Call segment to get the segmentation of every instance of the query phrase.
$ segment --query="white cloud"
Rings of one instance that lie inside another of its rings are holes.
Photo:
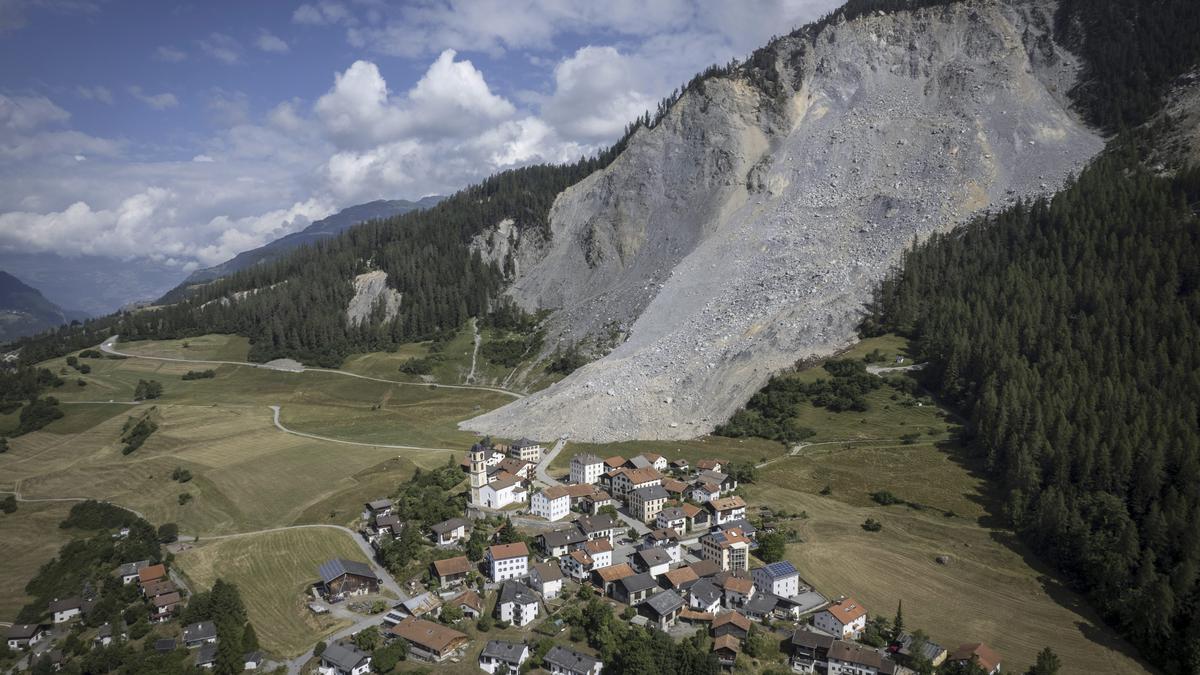
[[[77,94],[82,98],[99,102],[109,105],[114,104],[114,97],[110,89],[100,85],[89,87],[80,85],[76,89]]]
[[[187,54],[183,51],[173,47],[167,46],[160,46],[156,48],[154,55],[155,59],[166,62],[173,63],[181,62],[187,58]]]
[[[238,91],[228,91],[221,89],[215,89],[207,102],[207,109],[216,123],[223,126],[231,127],[248,123],[250,116],[250,106],[246,94]]]
[[[329,202],[316,198],[294,203],[289,207],[238,218],[221,215],[197,224],[185,224],[177,207],[183,198],[178,192],[159,186],[153,186],[122,200],[112,208],[95,208],[85,201],[74,202],[61,211],[42,213],[16,211],[0,214],[0,247],[36,252],[51,252],[66,256],[93,255],[127,258],[153,255],[157,259],[173,258],[180,266],[189,260],[208,265],[219,263],[239,253],[308,226],[312,221],[329,215],[334,209]]]
[[[66,122],[71,115],[44,96],[11,96],[0,94],[0,128],[7,131],[22,132],[48,125],[53,125]]]
[[[240,61],[242,49],[237,40],[230,36],[219,32],[213,32],[206,38],[197,41],[197,44],[205,54],[227,65],[231,65]]]
[[[413,87],[402,97],[392,97],[376,64],[368,61],[357,61],[344,72],[337,74],[334,87],[317,101],[315,111],[332,137],[344,146],[360,148],[403,138],[422,137],[462,137],[477,133],[496,122],[512,117],[516,110],[512,103],[493,93],[481,73],[468,61],[455,61],[455,51],[446,49]]]
[[[261,51],[273,53],[286,53],[290,50],[289,46],[285,41],[268,31],[263,30],[258,37],[255,42],[256,47]]]
[[[588,47],[581,48],[572,56],[559,63],[554,69],[555,89],[552,95],[541,107],[545,119],[570,137],[594,143],[610,141],[621,134],[626,124],[657,104],[656,97],[639,90],[644,83],[639,75],[637,60],[621,54],[613,47]]]
[[[179,102],[175,95],[169,92],[165,92],[157,94],[150,94],[146,92],[139,86],[133,85],[128,88],[129,93],[136,99],[144,103],[148,106],[156,110],[163,110],[177,106]]]
[[[0,158],[18,161],[37,159],[48,161],[74,159],[75,155],[92,155],[111,156],[118,153],[119,143],[110,140],[94,137],[72,130],[60,128],[70,119],[70,114],[44,96],[11,96],[0,93]],[[24,167],[13,165],[12,170],[21,171]],[[5,187],[14,189],[10,181]]]
[[[343,4],[336,2],[325,1],[316,3],[300,5],[294,12],[292,19],[295,23],[314,25],[326,25],[346,22],[353,23],[353,17]]]
[[[325,26],[361,43],[365,51],[419,56],[428,65],[420,77],[398,80],[412,65],[364,58],[335,73],[329,89],[315,100],[287,99],[264,112],[256,111],[242,92],[202,88],[199,99],[220,124],[210,136],[169,150],[170,160],[150,161],[146,147],[87,135],[70,128],[70,114],[43,96],[0,96],[0,236],[0,248],[170,260],[184,268],[215,263],[294,230],[343,206],[371,199],[448,193],[497,171],[530,163],[571,161],[614,140],[628,122],[707,64],[738,56],[831,6],[836,0],[742,3],[622,0],[605,3],[539,0],[419,0],[401,5],[363,0],[345,4],[311,0],[294,11],[294,23]],[[499,90],[467,54],[505,52],[517,49],[533,50],[507,61],[523,68],[524,91]],[[223,63],[239,63],[246,49],[230,35],[214,33],[195,43],[197,50]],[[151,94],[137,88],[138,99],[164,107],[180,103],[170,93]],[[566,35],[573,46],[586,36],[593,42],[564,55],[555,53]],[[157,58],[177,61],[188,57],[182,50],[162,46]],[[84,99],[104,101],[96,86],[74,89]],[[265,32],[245,37],[247,48],[264,49]]]

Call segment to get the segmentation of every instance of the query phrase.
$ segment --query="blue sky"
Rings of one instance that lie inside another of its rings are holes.
[[[445,0],[400,3],[377,0],[134,2],[130,0],[0,0],[0,181],[0,251],[151,259],[184,271],[217,263],[346,206],[375,198],[410,198],[450,192],[500,169],[536,162],[570,160],[614,141],[625,123],[706,65],[742,56],[769,39],[832,9],[836,0],[687,1]]]

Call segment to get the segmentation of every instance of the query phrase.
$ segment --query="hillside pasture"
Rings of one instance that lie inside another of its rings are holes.
[[[186,576],[196,590],[210,588],[218,578],[237,584],[263,649],[283,657],[292,657],[302,653],[324,636],[350,625],[350,621],[329,615],[317,617],[306,608],[309,587],[318,580],[317,567],[331,558],[342,558],[363,562],[367,560],[348,534],[332,528],[305,528],[272,532],[202,542],[180,552],[176,558],[176,565]]]
[[[43,564],[55,556],[59,548],[71,538],[72,533],[59,528],[59,524],[66,516],[72,504],[64,502],[40,503],[21,502],[16,513],[0,515],[0,548],[4,553],[0,557],[0,620],[10,621],[31,598],[25,594],[25,585]],[[11,490],[11,485],[3,484],[0,489]]]

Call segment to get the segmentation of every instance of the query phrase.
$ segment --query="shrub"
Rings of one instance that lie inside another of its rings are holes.
[[[181,377],[182,380],[187,380],[210,379],[215,378],[216,373],[212,368],[207,370],[199,371],[192,371],[190,370]]]
[[[400,365],[399,371],[403,373],[418,376],[431,374],[434,363],[434,359],[428,358],[409,358]]]
[[[22,408],[19,417],[19,423],[17,428],[11,435],[18,436],[41,429],[55,420],[62,418],[64,414],[58,404],[58,400],[54,397],[49,396],[42,398],[35,398]]]
[[[134,400],[149,400],[159,398],[162,394],[163,390],[162,386],[159,382],[152,380],[139,380],[135,389]]]
[[[881,505],[890,505],[898,503],[902,501],[889,491],[885,490],[881,490],[871,494],[872,499],[877,503]]]
[[[179,493],[177,500],[179,505],[185,505],[193,500],[193,496],[189,493]]]
[[[121,439],[125,444],[122,453],[127,455],[133,452],[142,446],[145,441],[157,430],[157,426],[147,415],[141,418],[137,423],[130,426],[132,418],[127,419],[126,427],[127,429]]]
[[[865,531],[872,532],[877,532],[882,530],[882,524],[878,521],[872,518],[867,518],[865,522],[861,526]]]

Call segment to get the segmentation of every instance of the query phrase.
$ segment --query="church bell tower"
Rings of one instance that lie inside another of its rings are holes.
[[[484,445],[477,443],[471,447],[469,454],[470,500],[471,506],[482,506],[481,488],[487,484],[487,476],[485,460],[487,449]]]

